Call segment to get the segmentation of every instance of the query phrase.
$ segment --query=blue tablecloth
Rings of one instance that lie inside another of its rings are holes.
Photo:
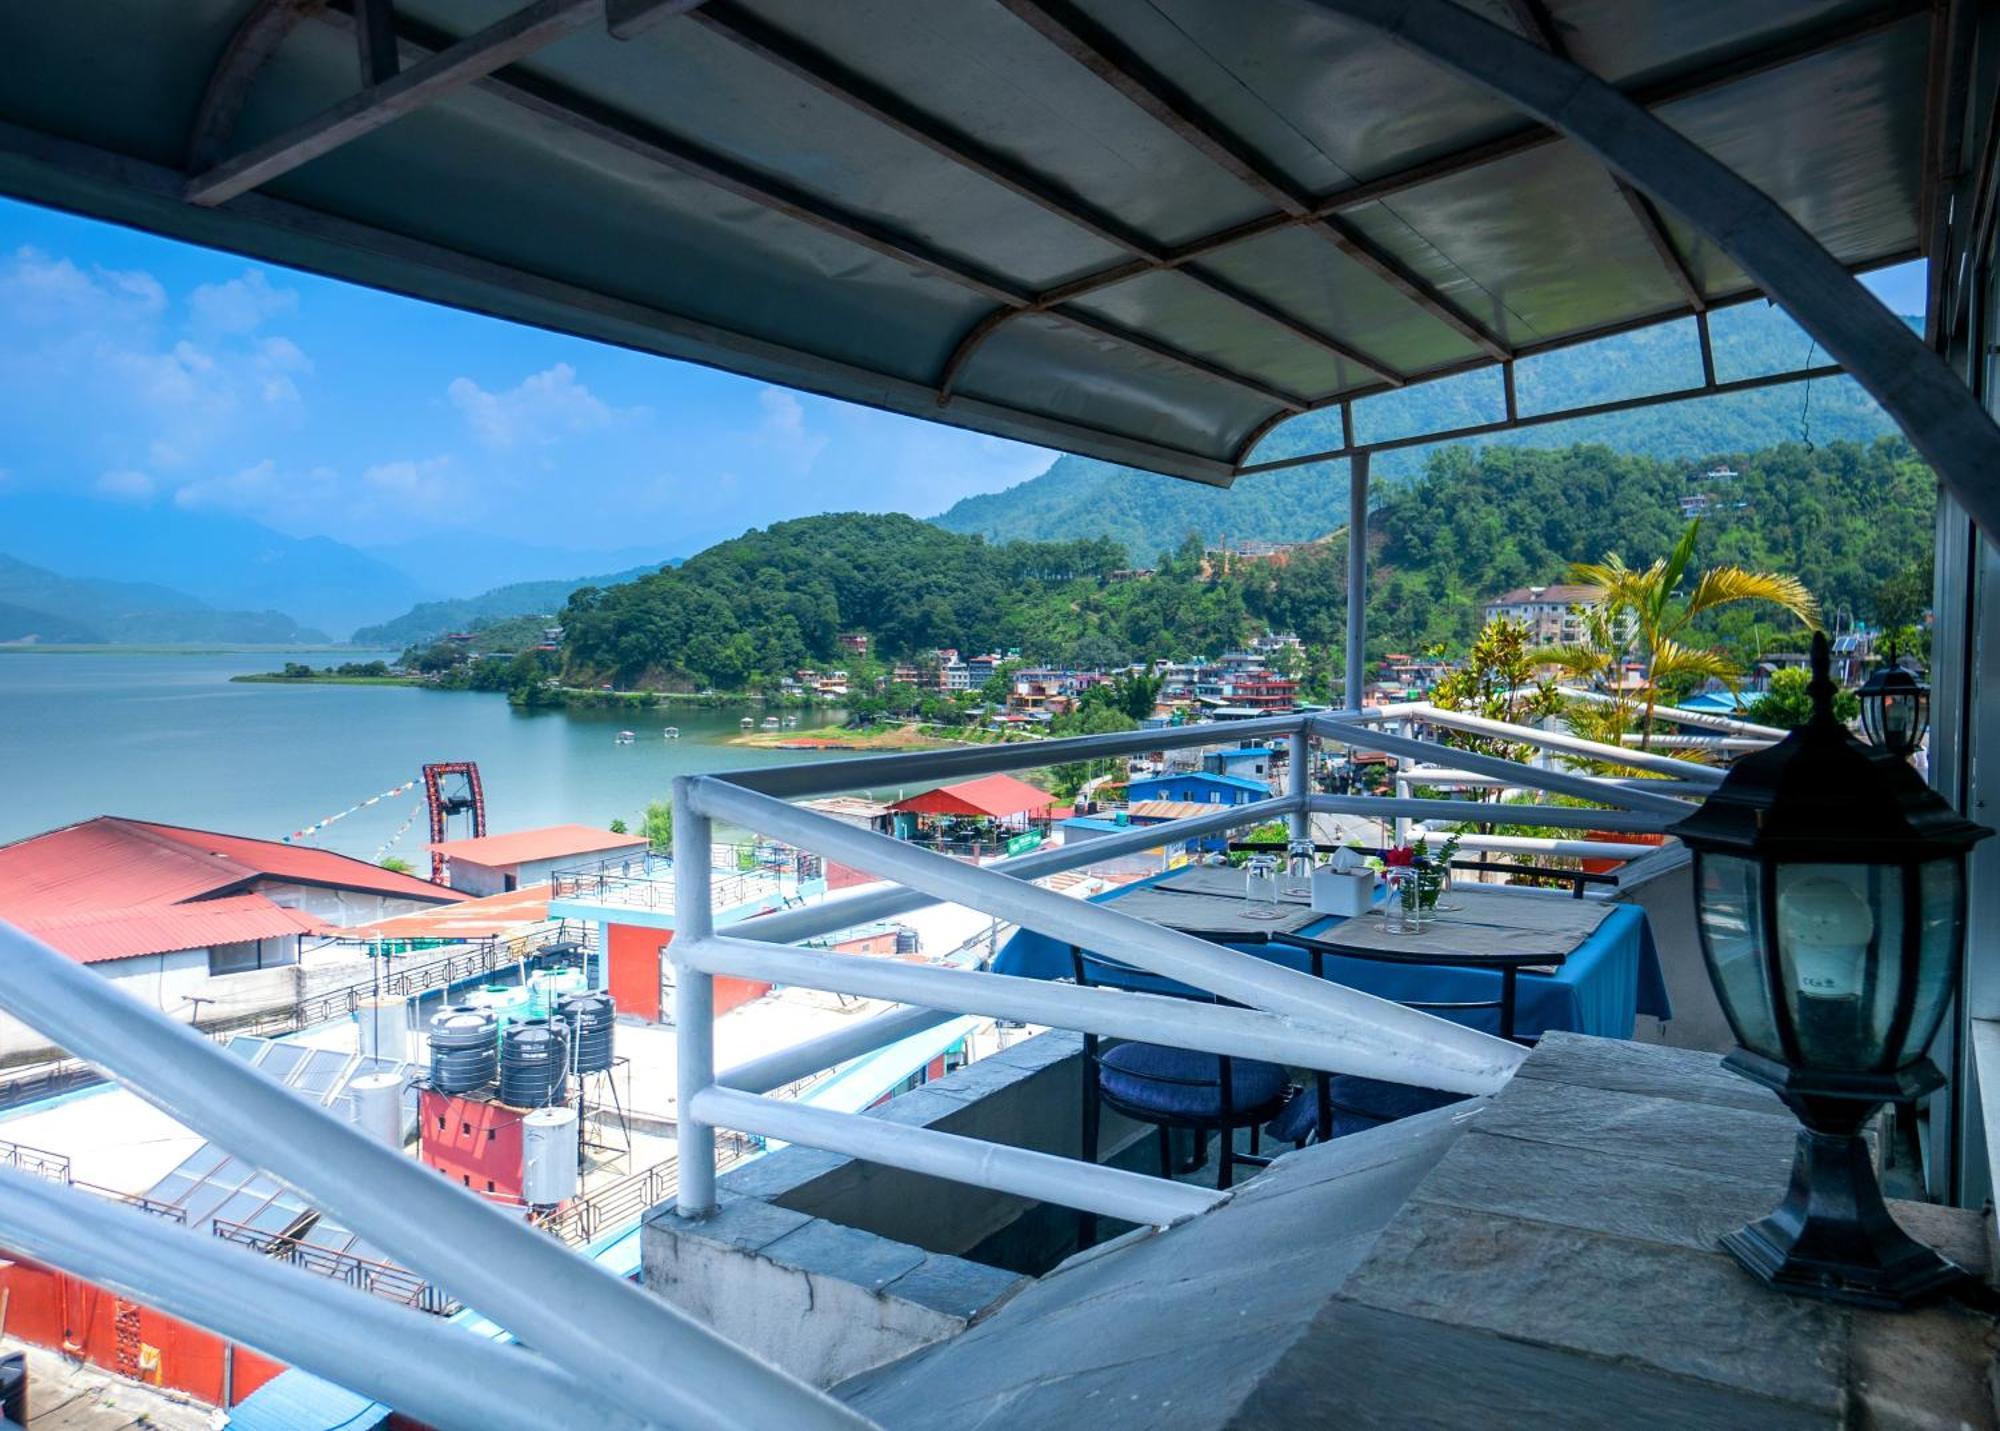
[[[1638,1013],[1666,1020],[1672,1013],[1658,954],[1645,913],[1639,906],[1618,904],[1553,974],[1519,974],[1516,1031],[1521,1037],[1556,1029],[1612,1038],[1631,1038]],[[1499,999],[1502,978],[1498,971],[1433,965],[1406,965],[1328,955],[1325,977],[1362,991],[1397,1001],[1474,1002]],[[999,973],[1047,979],[1068,978],[1074,971],[1068,942],[1022,929],[1001,948],[991,968]],[[1284,945],[1230,945],[1246,953],[1310,973],[1310,954]],[[1439,1013],[1490,1033],[1498,1033],[1497,1009]],[[1094,896],[1093,903],[1111,903],[1130,891],[1155,882],[1150,880]],[[1323,938],[1341,919],[1330,916],[1304,929],[1307,934]],[[1103,980],[1144,988],[1147,975],[1134,979]],[[1102,977],[1093,966],[1092,982]]]

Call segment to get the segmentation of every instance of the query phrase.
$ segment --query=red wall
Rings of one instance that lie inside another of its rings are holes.
[[[673,940],[673,932],[651,928],[608,923],[609,990],[620,1014],[631,1014],[658,1023],[662,1017],[661,996],[662,948]],[[719,975],[714,981],[714,1011],[717,1017],[770,992],[770,984]]]
[[[6,1332],[13,1337],[86,1360],[109,1371],[182,1392],[211,1405],[222,1404],[226,1342],[222,1338],[153,1309],[124,1301],[116,1293],[9,1252],[13,1265],[0,1270],[0,1288],[6,1289]],[[234,1352],[233,1401],[239,1401],[286,1369],[283,1364],[238,1346]],[[121,1356],[118,1325],[121,1309],[129,1309],[128,1326],[136,1318],[137,1344]],[[157,1363],[149,1366],[145,1347],[157,1350]]]
[[[419,1122],[422,1161],[456,1183],[499,1201],[520,1205],[523,1193],[523,1112],[493,1101],[449,1095],[426,1089],[420,1092]]]
[[[608,988],[620,1014],[629,1014],[654,1022],[661,1019],[661,948],[672,940],[672,931],[608,922],[606,943],[609,963]]]

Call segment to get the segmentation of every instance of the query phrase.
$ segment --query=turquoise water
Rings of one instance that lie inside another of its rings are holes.
[[[231,675],[276,669],[288,657],[326,665],[328,654],[265,651],[208,653],[0,652],[0,843],[107,812],[276,839],[410,779],[426,761],[469,760],[479,763],[493,832],[566,821],[603,826],[619,817],[635,828],[648,801],[666,796],[673,775],[823,757],[726,745],[753,708],[632,714],[513,711],[502,696],[401,687],[232,684]],[[370,859],[419,803],[416,790],[337,821],[313,842]],[[421,865],[426,832],[420,816],[394,848]],[[629,726],[639,736],[633,745],[616,745],[614,733]],[[395,653],[359,652],[330,659],[367,660]],[[661,738],[666,724],[679,726],[680,740]]]

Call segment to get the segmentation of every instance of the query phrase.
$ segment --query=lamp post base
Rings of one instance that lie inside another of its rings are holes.
[[[1838,1094],[1800,1089],[1801,1080],[1740,1051],[1725,1061],[1737,1072],[1774,1088],[1802,1123],[1787,1195],[1771,1214],[1720,1238],[1721,1244],[1745,1269],[1768,1284],[1793,1293],[1881,1309],[1900,1310],[1923,1305],[1977,1279],[1908,1234],[1891,1216],[1882,1197],[1868,1142],[1860,1134],[1869,1117],[1885,1101],[1883,1086],[1860,1087]]]

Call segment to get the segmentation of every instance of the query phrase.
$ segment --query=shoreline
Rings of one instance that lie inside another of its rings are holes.
[[[924,750],[950,748],[962,743],[920,733],[899,725],[883,730],[861,731],[830,727],[807,730],[745,731],[725,739],[725,744],[765,750],[821,751],[839,750],[872,751]]]

